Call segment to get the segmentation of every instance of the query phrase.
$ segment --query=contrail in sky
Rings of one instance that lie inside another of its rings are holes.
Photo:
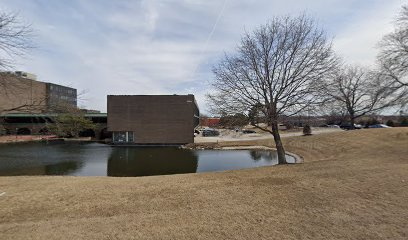
[[[215,32],[217,26],[224,12],[226,6],[227,0],[224,0],[224,1],[221,11],[220,11],[215,23],[214,24],[214,25],[205,43],[204,49],[202,53],[206,52],[208,45],[208,44],[212,37],[214,32]]]
[[[227,0],[224,0],[223,5],[214,24],[212,29],[209,34],[205,42],[204,47],[203,47],[201,52],[200,53],[201,56],[205,53],[207,52],[208,45],[215,31],[220,20],[223,15],[224,11],[226,7]],[[196,75],[198,68],[200,64],[201,63],[198,63],[195,68],[195,69],[192,74],[192,78],[193,77]]]

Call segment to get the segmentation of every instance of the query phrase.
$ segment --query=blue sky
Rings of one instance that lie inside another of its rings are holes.
[[[316,0],[310,1],[292,0],[174,0],[68,0],[0,0],[0,10],[10,12],[18,12],[23,21],[31,23],[36,36],[34,40],[36,46],[26,57],[17,59],[16,69],[36,73],[39,80],[71,86],[85,92],[78,105],[106,112],[106,94],[195,94],[201,110],[205,112],[205,94],[210,90],[209,83],[213,77],[211,68],[221,57],[224,53],[233,51],[244,31],[250,31],[275,16],[305,12],[316,18],[334,40],[334,48],[347,62],[370,66],[374,63],[377,51],[376,45],[383,35],[392,30],[392,22],[405,0]]]

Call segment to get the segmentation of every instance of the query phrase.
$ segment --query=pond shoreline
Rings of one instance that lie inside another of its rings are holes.
[[[102,140],[96,140],[89,138],[91,137],[71,138],[62,138],[58,137],[55,135],[9,135],[5,136],[0,136],[0,145],[7,144],[31,143],[34,142],[56,142],[60,141],[71,142],[105,142]]]
[[[223,144],[217,143],[195,143],[193,144],[189,144],[181,146],[182,149],[201,150],[267,150],[276,151],[276,148],[260,145],[241,145],[237,143],[234,145],[223,146]],[[297,154],[291,152],[285,151],[285,154],[290,156],[294,158],[295,159],[295,163],[303,163],[303,157]]]
[[[278,164],[276,151],[260,147],[243,149],[208,149],[204,150],[157,146],[130,146],[112,147],[106,144],[93,142],[73,141],[40,141],[22,144],[10,144],[0,145],[0,176],[35,175],[111,176],[122,177],[137,177],[159,175],[196,173],[233,170],[273,165]],[[299,162],[296,158],[288,154],[288,162],[293,163]]]

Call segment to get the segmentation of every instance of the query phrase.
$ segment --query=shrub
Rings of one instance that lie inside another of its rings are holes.
[[[386,123],[387,126],[394,127],[395,125],[393,121],[392,120],[388,120]]]
[[[306,135],[312,135],[312,131],[310,126],[309,125],[305,125],[303,128],[303,134]]]
[[[294,128],[294,125],[292,123],[286,122],[284,125],[286,126],[286,130],[289,130]]]
[[[401,119],[400,126],[404,127],[408,127],[408,118],[406,117],[404,117]]]

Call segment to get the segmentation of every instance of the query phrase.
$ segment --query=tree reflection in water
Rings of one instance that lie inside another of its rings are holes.
[[[263,159],[264,161],[269,162],[276,162],[277,164],[277,152],[275,151],[271,151],[261,150],[263,151],[257,150],[250,150],[249,153],[252,159],[256,162],[257,162]]]
[[[62,162],[55,164],[46,165],[45,168],[45,175],[68,175],[75,172],[82,167],[82,162],[76,161],[70,161],[68,162]]]

